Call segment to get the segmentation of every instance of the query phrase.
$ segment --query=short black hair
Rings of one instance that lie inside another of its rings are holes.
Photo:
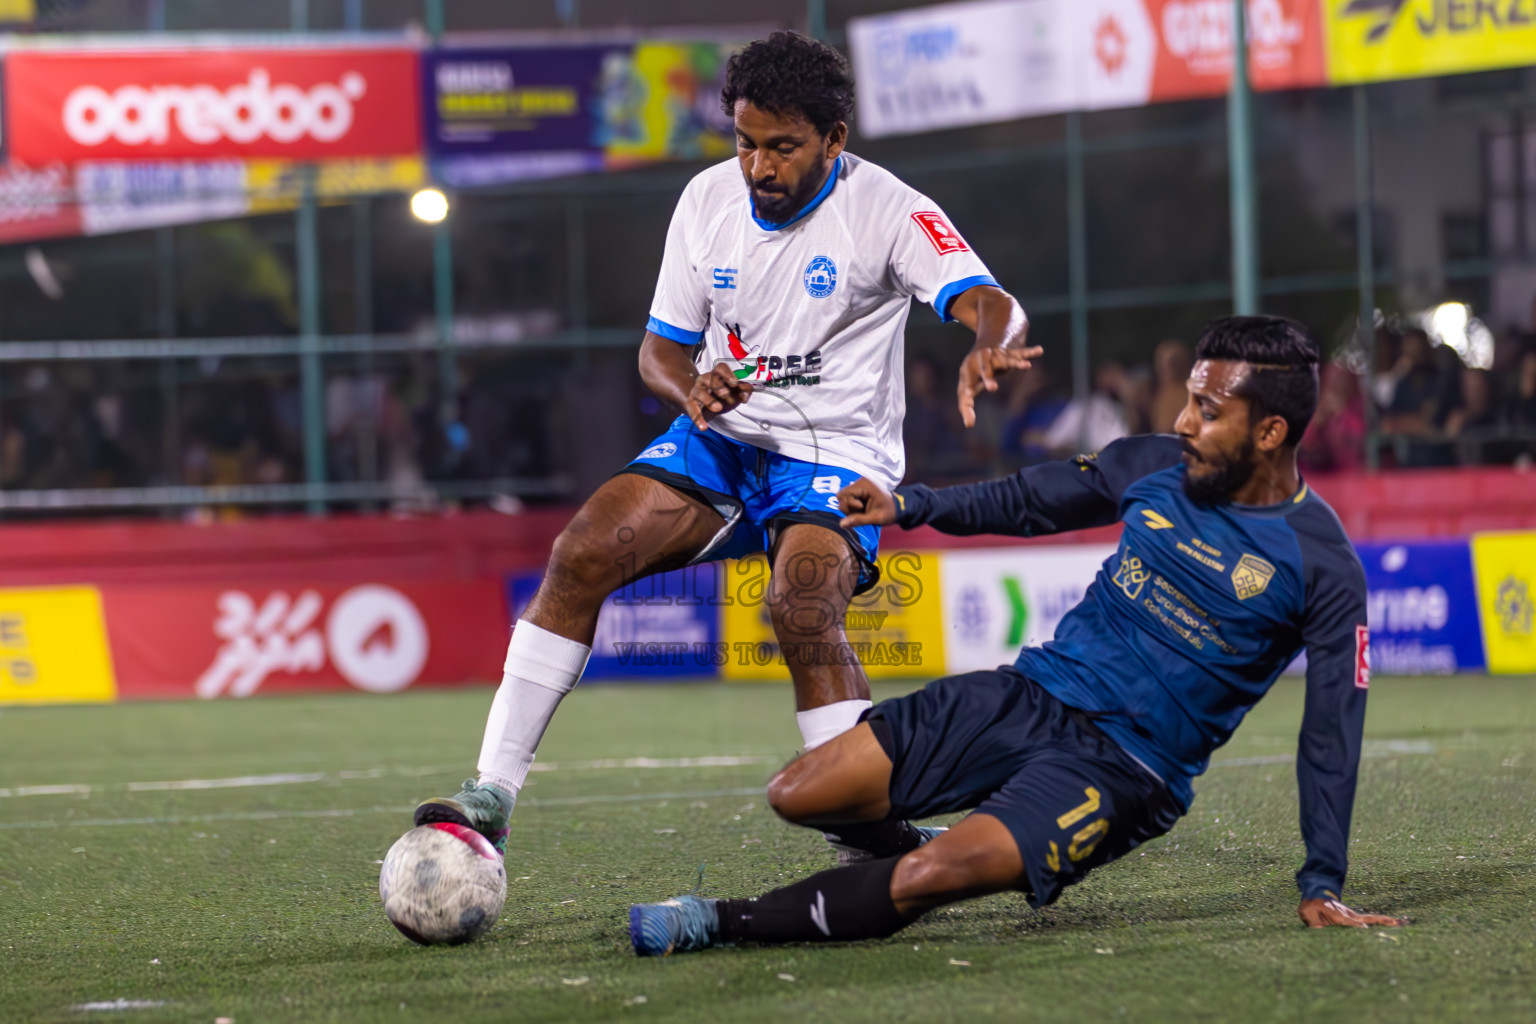
[[[847,122],[854,107],[854,82],[848,61],[836,48],[791,31],[776,31],[766,39],[753,42],[730,57],[721,98],[725,115],[734,117],[737,101],[744,99],[760,109],[779,115],[803,115],[824,139],[839,122]]]
[[[1288,318],[1272,316],[1235,316],[1215,320],[1206,326],[1196,346],[1196,359],[1247,362],[1253,369],[1236,394],[1249,402],[1253,422],[1277,414],[1285,420],[1288,429],[1285,444],[1291,448],[1299,444],[1316,410],[1319,396],[1318,369],[1322,353],[1316,338],[1304,325]]]

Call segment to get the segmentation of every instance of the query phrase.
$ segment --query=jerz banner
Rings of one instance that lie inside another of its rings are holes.
[[[308,47],[269,48],[230,46],[217,49],[13,49],[5,56],[4,81],[9,156],[31,167],[88,160],[218,159],[263,157],[305,160],[410,155],[420,151],[420,124],[416,50],[404,47]]]
[[[1536,63],[1536,0],[1321,0],[1327,10],[1329,78],[1339,85],[1522,66]]]

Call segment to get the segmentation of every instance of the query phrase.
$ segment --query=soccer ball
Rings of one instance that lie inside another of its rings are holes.
[[[471,829],[453,823],[436,823],[414,828],[399,839],[387,853],[380,876],[379,890],[389,921],[410,940],[422,945],[467,943],[493,927],[505,902],[507,885],[503,859],[485,837]]]

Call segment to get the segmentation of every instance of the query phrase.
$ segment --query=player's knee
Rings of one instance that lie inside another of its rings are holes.
[[[585,595],[599,601],[619,585],[617,578],[618,564],[600,529],[583,517],[578,516],[559,535],[552,548],[547,577],[564,591],[573,595]]]
[[[811,800],[807,785],[813,781],[801,767],[803,758],[778,771],[767,786],[767,799],[770,806],[780,817],[789,822],[799,824],[812,813]]]

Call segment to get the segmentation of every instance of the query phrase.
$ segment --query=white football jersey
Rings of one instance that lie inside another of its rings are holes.
[[[684,190],[671,222],[647,330],[686,345],[704,341],[697,363],[701,372],[723,361],[756,389],[747,403],[710,421],[710,428],[742,442],[802,460],[854,469],[890,490],[904,477],[904,331],[912,295],[928,303],[947,321],[953,299],[972,286],[997,283],[935,204],[882,168],[844,152],[817,196],[793,219],[779,226],[758,220],[738,162],[734,158],[699,173]]]

